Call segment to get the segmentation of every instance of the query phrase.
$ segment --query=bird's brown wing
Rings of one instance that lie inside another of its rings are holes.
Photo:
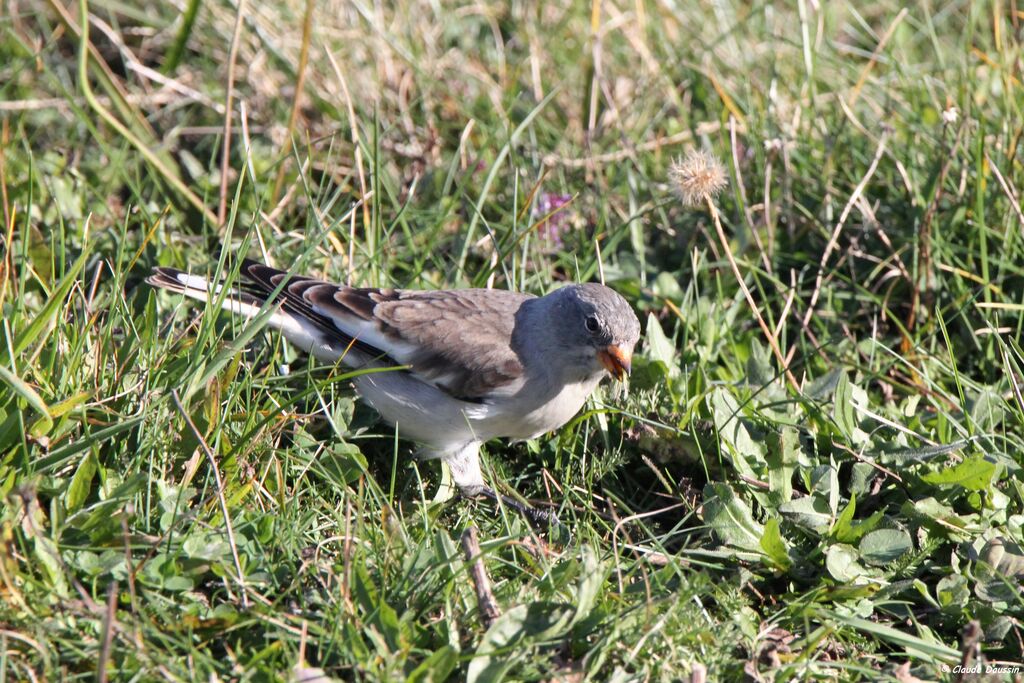
[[[314,322],[318,328],[338,337],[337,343],[343,343],[378,361],[409,366],[409,372],[463,400],[480,402],[513,390],[523,377],[523,363],[513,347],[513,333],[519,308],[533,296],[501,290],[472,289],[440,291],[424,291],[372,288],[353,288],[291,275],[247,259],[240,270],[251,282],[244,291],[258,297],[257,289],[266,299],[281,287],[275,298],[283,303],[284,310]]]

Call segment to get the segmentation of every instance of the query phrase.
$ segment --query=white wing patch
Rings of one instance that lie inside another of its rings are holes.
[[[384,333],[376,322],[362,319],[354,315],[350,316],[338,316],[336,310],[329,310],[312,303],[311,307],[314,312],[331,320],[341,333],[379,350],[401,365],[410,364],[418,349],[414,344],[398,341]]]
[[[270,308],[276,308],[268,320],[268,325],[281,331],[288,341],[304,351],[310,353],[327,362],[336,362],[342,355],[337,349],[325,343],[320,333],[313,324],[309,322],[280,310],[278,305]],[[182,286],[181,293],[193,299],[205,302],[220,295],[223,285],[214,285],[204,277],[178,272],[175,277]],[[241,300],[229,291],[222,304],[222,308],[250,319],[255,318],[264,310],[262,305]]]

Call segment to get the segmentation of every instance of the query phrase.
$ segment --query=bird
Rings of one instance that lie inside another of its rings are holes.
[[[624,381],[631,371],[632,355],[640,336],[640,323],[630,304],[613,289],[597,283],[568,284],[541,296],[499,289],[422,290],[347,286],[280,270],[250,259],[242,259],[237,280],[227,289],[206,277],[167,267],[155,267],[146,281],[149,285],[200,300],[220,300],[224,308],[251,319],[270,308],[268,326],[279,330],[290,343],[319,360],[355,369],[376,368],[392,370],[360,374],[353,379],[357,393],[405,438],[421,445],[420,456],[446,461],[461,496],[500,501],[538,523],[557,521],[556,517],[498,493],[484,481],[479,458],[480,446],[493,439],[529,440],[559,428],[575,416],[605,376]]]

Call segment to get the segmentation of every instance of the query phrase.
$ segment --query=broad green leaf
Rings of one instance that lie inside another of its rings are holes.
[[[829,546],[826,552],[826,568],[830,575],[837,581],[844,584],[852,583],[857,584],[863,583],[870,579],[870,572],[859,562],[860,556],[856,548],[849,545],[840,543]]]
[[[840,494],[840,488],[838,478],[838,467],[831,456],[828,464],[817,465],[812,469],[810,478],[811,492],[827,499],[830,512],[833,517],[838,513],[838,509]]]
[[[656,295],[673,301],[677,303],[682,301],[684,294],[677,278],[671,273],[663,271],[657,275],[652,286],[653,291]]]
[[[145,472],[132,474],[111,489],[105,491],[101,489],[99,501],[90,505],[88,509],[69,516],[67,520],[69,524],[74,520],[78,529],[85,532],[89,532],[94,528],[104,523],[110,523],[113,512],[121,508],[128,499],[132,498],[142,491],[151,483]],[[106,473],[100,480],[106,479],[106,483],[110,483],[113,478],[109,471],[99,470]],[[77,521],[79,517],[84,515],[83,521]]]
[[[828,502],[820,496],[812,495],[792,500],[780,506],[779,511],[789,520],[799,525],[819,533],[825,533],[833,522]]]
[[[1000,573],[1015,580],[1024,580],[1024,551],[1017,542],[999,537],[995,537],[987,541],[979,554],[980,558]]]
[[[318,454],[313,462],[313,466],[329,480],[342,484],[350,483],[356,480],[366,472],[367,464],[366,458],[358,446],[344,441],[339,441],[334,443],[324,452]]]
[[[845,536],[844,541],[850,543],[857,542],[865,535],[875,529],[884,518],[885,514],[883,509],[879,509],[866,519],[853,522],[849,533]]]
[[[755,339],[750,342],[750,352],[746,364],[747,380],[752,386],[765,387],[776,381],[776,374],[772,365],[771,354],[767,347]]]
[[[712,392],[709,398],[709,406],[722,443],[734,465],[741,474],[754,479],[761,477],[758,470],[767,465],[766,458],[766,447],[764,439],[754,440],[743,418],[743,414],[738,402],[728,389],[720,387]]]
[[[588,545],[582,548],[581,570],[572,605],[544,602],[537,602],[514,607],[498,618],[489,628],[469,665],[466,681],[500,681],[516,660],[512,653],[518,651],[529,652],[520,644],[564,636],[576,623],[588,616],[596,603],[605,575],[599,564],[597,556]]]
[[[1019,623],[1017,619],[1008,615],[1002,614],[984,626],[984,641],[994,646],[1000,642],[1006,640],[1012,628],[1015,634]]]
[[[674,344],[664,333],[658,319],[651,313],[648,317],[644,338],[644,352],[651,360],[664,364],[666,370],[670,372],[677,369],[675,361],[676,351]]]
[[[922,524],[938,530],[945,535],[953,534],[958,538],[966,540],[971,537],[971,532],[981,532],[978,514],[960,515],[951,507],[940,502],[932,496],[912,502],[906,500],[899,510],[909,519],[917,520]]]
[[[492,683],[501,680],[516,662],[515,653],[520,652],[525,655],[527,650],[520,645],[525,640],[543,640],[560,635],[569,628],[576,610],[569,606],[551,603],[534,602],[515,606],[496,619],[485,634],[467,670],[466,683]]]
[[[924,461],[960,450],[969,444],[970,440],[964,439],[946,444],[916,448],[904,448],[867,453],[865,455],[890,461],[903,461],[907,460],[918,461]]]
[[[20,518],[20,527],[28,542],[31,556],[29,561],[43,570],[41,575],[48,579],[47,589],[59,598],[66,598],[69,594],[69,588],[63,562],[57,544],[45,531],[49,527],[46,516],[41,509],[35,496],[23,497],[18,496],[9,503],[21,507],[15,512]],[[0,530],[6,530],[10,527],[0,527]],[[11,542],[6,537],[4,542]]]
[[[837,517],[830,531],[831,535],[837,540],[841,542],[851,542],[857,540],[850,537],[852,534],[852,523],[856,509],[856,494],[852,494],[850,500]]]
[[[850,493],[862,496],[868,495],[875,479],[880,476],[878,469],[867,462],[859,462],[853,462],[847,486]]]
[[[937,584],[935,591],[937,600],[942,608],[965,608],[970,598],[970,590],[968,586],[967,580],[963,575],[957,574],[953,574],[942,578]]]
[[[905,649],[908,654],[926,658],[940,658],[950,662],[959,660],[960,652],[955,648],[946,645],[936,638],[927,627],[919,623],[915,627],[921,635],[915,635],[906,628],[896,628],[887,624],[857,617],[847,616],[834,612],[822,612],[818,618],[828,618],[843,625]]]
[[[833,395],[840,381],[840,377],[845,377],[846,371],[842,368],[838,366],[834,366],[825,374],[817,378],[805,387],[804,392],[808,397],[817,400],[824,400]]]
[[[749,504],[739,497],[728,484],[715,483],[707,485],[704,489],[704,519],[720,540],[726,545],[745,550],[761,552],[761,539],[764,534],[764,527],[753,519]]]
[[[394,651],[402,647],[402,625],[399,620],[397,612],[388,602],[382,600],[376,604],[376,617],[373,621],[385,639],[389,650]]]
[[[88,392],[80,392],[59,402],[49,406],[49,412],[51,416],[55,418],[60,417],[83,405],[89,399],[90,395]]]
[[[769,518],[764,526],[764,532],[760,542],[760,547],[774,566],[784,571],[788,570],[792,564],[785,541],[782,537],[778,520],[774,518]]]
[[[582,556],[582,570],[576,590],[575,603],[575,612],[571,625],[574,625],[589,615],[596,602],[605,578],[605,574],[599,564],[596,554],[589,545],[584,545],[581,550]]]
[[[851,384],[847,372],[842,372],[838,377],[834,394],[833,417],[842,435],[848,437],[852,436],[858,425],[853,403]]]
[[[182,545],[182,554],[191,559],[217,561],[224,560],[231,557],[231,548],[226,536],[197,532],[189,536]]]
[[[973,575],[975,582],[974,591],[977,597],[1001,610],[1005,609],[1009,604],[1020,604],[1024,599],[1024,591],[1019,577],[1008,576],[985,562],[981,562],[974,568]]]
[[[792,478],[798,462],[799,446],[799,434],[796,429],[788,426],[783,426],[780,431],[769,439],[770,447],[766,456],[766,460],[768,468],[768,483],[772,501],[777,505],[790,501],[792,497]]]
[[[65,505],[69,513],[76,511],[83,505],[88,496],[91,489],[92,481],[98,468],[98,463],[94,454],[90,452],[81,461],[72,478],[66,494]]]
[[[194,582],[191,578],[184,576],[177,575],[168,577],[159,584],[162,589],[172,592],[183,592],[191,590],[194,586]]]
[[[861,540],[859,548],[862,559],[869,564],[879,566],[888,564],[898,559],[913,549],[912,540],[909,533],[900,529],[877,529],[866,534]]]
[[[441,683],[448,680],[458,663],[460,653],[450,645],[444,645],[429,656],[405,678],[407,683]]]
[[[944,468],[940,471],[924,474],[921,479],[933,485],[944,486],[959,486],[971,491],[981,491],[987,489],[991,485],[1000,466],[981,457],[971,457],[955,465]]]
[[[1006,404],[999,395],[989,388],[983,388],[979,393],[970,408],[971,419],[974,424],[974,429],[980,433],[991,433],[1007,417]]]

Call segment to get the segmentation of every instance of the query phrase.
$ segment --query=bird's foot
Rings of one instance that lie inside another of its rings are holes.
[[[538,509],[510,497],[499,494],[492,488],[488,486],[463,487],[460,492],[462,496],[467,498],[482,497],[489,499],[495,502],[499,502],[521,514],[535,526],[543,528],[562,526],[555,513],[550,511]]]

